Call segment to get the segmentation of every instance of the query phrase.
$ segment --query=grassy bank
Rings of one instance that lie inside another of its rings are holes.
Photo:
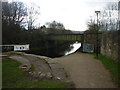
[[[116,60],[113,60],[103,55],[99,54],[97,59],[96,54],[92,54],[94,55],[96,59],[100,60],[103,64],[109,71],[112,75],[113,79],[114,82],[115,80],[115,84],[116,82],[119,86],[120,84],[120,70],[119,72],[120,67],[120,63],[115,61]]]
[[[8,59],[3,59],[2,66],[3,70],[2,71],[2,79],[3,77],[2,86],[4,88],[66,88],[70,86],[70,85],[69,83],[61,82],[54,81],[50,80],[45,80],[39,81],[31,80],[29,77],[25,76],[25,71],[20,70],[19,67],[19,66],[21,63],[14,60]]]

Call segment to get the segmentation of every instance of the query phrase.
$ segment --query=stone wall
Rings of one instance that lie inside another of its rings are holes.
[[[118,41],[119,43],[118,38],[120,38],[119,33],[120,31],[108,31],[110,32],[105,32],[102,34],[101,43],[101,54],[102,54],[108,57],[113,59],[114,60],[120,61],[119,58],[120,52],[119,54],[120,50],[120,43],[119,45]]]

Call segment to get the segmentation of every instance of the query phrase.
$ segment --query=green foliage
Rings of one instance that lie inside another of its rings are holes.
[[[2,71],[3,83],[3,88],[66,88],[70,86],[70,85],[69,83],[61,82],[54,81],[50,80],[46,80],[40,81],[31,80],[29,77],[25,76],[24,71],[23,71],[18,68],[21,63],[18,62],[10,59],[3,59],[3,65],[2,63],[3,67],[2,65],[3,71],[2,69],[3,73]]]
[[[19,69],[18,67],[21,63],[8,59],[6,60],[3,59],[2,66],[3,71],[2,69],[3,72],[2,73],[3,83],[2,81],[3,88],[7,87],[5,88],[10,87],[14,84],[12,83],[16,84],[19,80],[20,82],[20,80],[23,75]],[[14,68],[15,68],[15,69],[14,70]],[[16,86],[16,85],[15,84],[15,86]]]

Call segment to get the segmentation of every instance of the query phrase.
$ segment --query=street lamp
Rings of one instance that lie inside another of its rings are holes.
[[[120,0],[118,3],[118,26],[119,24],[118,29],[119,31],[120,29]]]
[[[98,18],[98,13],[99,15],[100,11],[95,11],[95,12],[97,16],[97,31],[96,35],[97,33],[96,37],[97,41],[96,39],[97,46],[96,44],[96,55],[98,59],[98,21],[99,23]]]

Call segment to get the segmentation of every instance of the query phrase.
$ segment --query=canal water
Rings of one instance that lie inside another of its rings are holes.
[[[72,47],[69,51],[65,51],[65,55],[67,55],[71,54],[75,52],[81,47],[81,43],[80,43],[76,41],[75,43],[71,44],[70,43],[70,47]]]
[[[77,41],[56,41],[49,40],[49,41],[44,42],[46,43],[42,43],[42,46],[40,46],[36,48],[37,47],[30,48],[29,52],[28,50],[27,53],[37,54],[38,55],[50,57],[52,58],[59,57],[71,54],[75,52],[81,47],[81,43]]]

